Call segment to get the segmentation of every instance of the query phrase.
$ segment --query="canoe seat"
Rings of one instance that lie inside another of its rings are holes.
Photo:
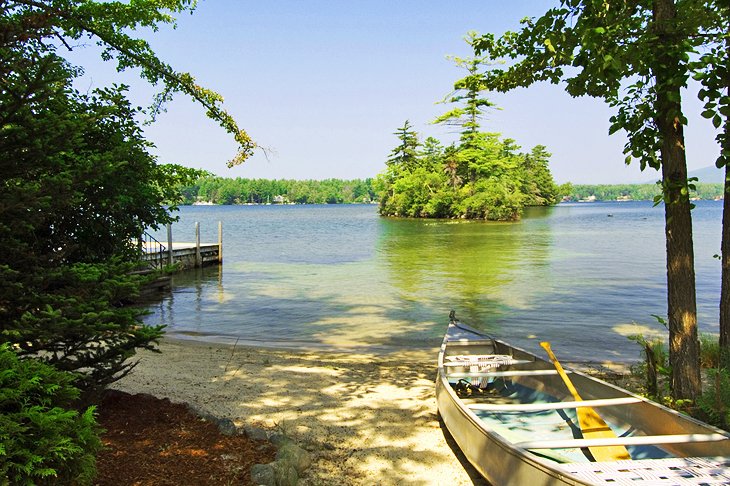
[[[446,361],[444,364],[445,367],[460,367],[491,368],[500,366],[513,364],[517,361],[511,355],[495,355],[457,355],[444,357]]]
[[[501,377],[515,377],[538,376],[542,376],[557,375],[557,371],[555,369],[545,370],[520,370],[498,371],[490,371],[487,368],[485,371],[451,372],[447,373],[448,378],[456,378]]]
[[[690,458],[677,458],[591,463],[577,463],[561,464],[560,467],[570,473],[591,484],[604,485],[635,485],[639,484],[664,485],[707,485],[726,484],[730,483],[730,459],[721,457],[692,457]]]

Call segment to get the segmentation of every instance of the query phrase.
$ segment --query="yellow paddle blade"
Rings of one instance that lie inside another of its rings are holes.
[[[579,407],[576,411],[583,438],[588,439],[611,438],[615,438],[616,434],[612,430],[593,408],[587,407]],[[625,446],[618,445],[616,446],[588,447],[589,451],[596,461],[605,461],[628,460],[632,458]]]
[[[583,438],[587,439],[608,438],[616,438],[617,436],[602,418],[598,414],[592,407],[578,407],[576,411]],[[627,460],[632,458],[625,446],[618,446],[612,446],[590,447],[588,449],[593,457],[597,461],[606,461]],[[575,401],[583,401],[577,390],[552,351],[549,342],[541,342],[540,344],[546,351],[561,378],[565,384]]]

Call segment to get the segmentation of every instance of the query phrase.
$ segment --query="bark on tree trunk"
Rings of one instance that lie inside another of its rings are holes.
[[[720,345],[727,355],[730,350],[730,164],[726,164],[725,169],[724,199],[723,208],[722,231],[721,256],[722,265],[721,286],[720,311],[719,321],[720,333]],[[728,123],[730,120],[726,120],[726,140],[730,140],[730,127]]]
[[[719,342],[725,358],[730,357],[730,162],[725,155],[725,179],[723,197],[724,196],[722,226],[721,255],[721,291],[719,321],[720,337]],[[724,122],[724,135],[721,148],[724,151],[730,150],[730,116],[726,116]],[[725,67],[724,78],[726,89],[726,95],[730,97],[730,72]],[[725,46],[730,51],[730,38],[726,38]],[[725,360],[721,360],[724,366],[726,364]]]
[[[661,139],[661,161],[665,195],[665,223],[667,262],[668,317],[669,327],[669,360],[671,368],[671,389],[673,398],[695,400],[701,393],[699,358],[699,342],[697,332],[695,279],[691,211],[687,183],[687,172],[681,112],[681,72],[679,59],[675,51],[676,43],[672,37],[676,14],[674,0],[655,0],[653,7],[655,28],[659,38],[657,64],[654,73],[656,81],[657,100],[656,121]]]

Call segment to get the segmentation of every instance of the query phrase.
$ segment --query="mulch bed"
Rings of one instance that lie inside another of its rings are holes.
[[[110,389],[106,394],[99,409],[98,422],[107,431],[101,436],[104,447],[97,459],[98,473],[95,484],[101,486],[144,485],[251,485],[250,470],[253,465],[259,463],[268,463],[274,460],[275,450],[271,443],[251,440],[244,435],[228,436],[222,434],[214,423],[202,419],[192,413],[186,405],[173,403],[168,400],[141,394],[132,395]]]

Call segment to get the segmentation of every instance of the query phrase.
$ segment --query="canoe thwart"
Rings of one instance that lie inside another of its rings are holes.
[[[595,447],[608,447],[613,446],[673,444],[682,443],[715,442],[729,440],[728,436],[721,434],[678,434],[674,435],[661,435],[639,436],[609,438],[587,439],[547,440],[530,441],[513,444],[517,447],[525,449],[561,449]]]
[[[557,375],[557,371],[553,369],[548,370],[521,370],[499,371],[471,372],[450,372],[445,375],[449,378],[453,378],[500,377],[536,376]]]
[[[466,406],[471,410],[490,411],[503,411],[508,412],[551,410],[578,408],[584,406],[597,407],[641,403],[643,400],[636,397],[621,397],[615,398],[590,400],[558,402],[532,403],[506,404],[492,404],[486,403],[470,404]]]

